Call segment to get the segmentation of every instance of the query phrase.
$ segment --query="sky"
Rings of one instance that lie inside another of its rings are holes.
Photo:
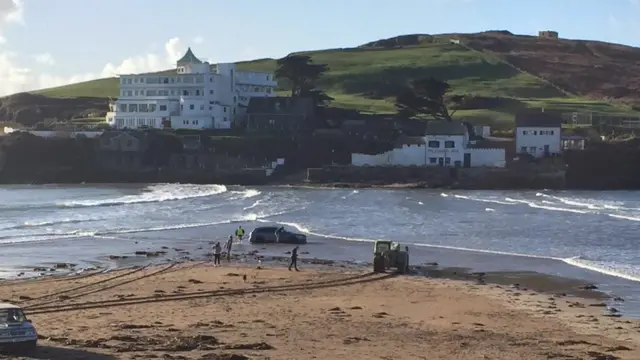
[[[517,34],[535,34],[540,30],[556,30],[562,38],[598,40],[640,46],[640,0],[345,0],[245,0],[241,1],[213,0],[0,0],[0,95],[58,86],[105,77],[170,69],[189,46],[199,58],[213,62],[230,62],[269,57],[278,58],[295,51],[357,46],[370,41],[405,34],[424,33],[429,34],[478,32],[488,30],[508,30]]]

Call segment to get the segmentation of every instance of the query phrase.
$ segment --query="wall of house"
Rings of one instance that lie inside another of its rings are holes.
[[[98,137],[102,135],[103,131],[75,131],[53,130],[30,130],[26,131],[33,135],[46,138],[74,138],[78,136],[83,136],[89,138],[94,138]],[[23,131],[23,130],[4,127],[4,133],[7,134],[17,131]]]
[[[557,154],[561,153],[561,128],[557,127],[518,127],[516,130],[516,153],[527,153],[532,155],[537,158],[545,156],[545,146],[548,146],[548,154]]]
[[[470,154],[471,167],[506,167],[506,157],[504,148],[472,148],[465,151]]]
[[[362,154],[352,154],[352,165],[361,166],[407,166],[411,165],[442,166],[454,167],[458,161],[460,166],[462,166],[465,149],[466,137],[461,135],[447,136],[429,135],[424,137],[425,144],[415,145],[406,145],[381,154],[372,155]]]

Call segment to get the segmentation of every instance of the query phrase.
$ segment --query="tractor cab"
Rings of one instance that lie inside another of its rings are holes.
[[[383,240],[379,240],[374,243],[374,272],[383,272],[390,268],[396,268],[399,273],[406,273],[409,268],[409,255],[407,250],[401,250],[400,244],[395,242]]]

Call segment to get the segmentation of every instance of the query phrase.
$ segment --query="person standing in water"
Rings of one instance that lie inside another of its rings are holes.
[[[298,271],[300,270],[297,267],[298,249],[300,248],[297,246],[293,248],[293,249],[291,252],[290,263],[288,268],[290,272],[293,266],[297,272]]]
[[[226,255],[227,261],[230,261],[230,258],[232,246],[233,240],[233,236],[229,236],[229,238],[226,243],[225,245]]]
[[[216,266],[220,265],[221,252],[222,250],[220,242],[216,242],[216,243],[214,246],[214,266]]]
[[[239,226],[235,233],[235,234],[238,239],[240,243],[244,237],[245,231],[242,227],[243,226]]]

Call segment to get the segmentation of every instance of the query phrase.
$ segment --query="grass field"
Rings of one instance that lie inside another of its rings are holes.
[[[593,111],[609,113],[629,113],[630,109],[608,103],[567,97],[559,91],[535,77],[520,72],[504,63],[454,44],[429,44],[420,46],[391,49],[360,48],[307,52],[316,63],[328,64],[330,70],[320,81],[320,87],[335,98],[334,106],[355,109],[368,113],[394,113],[393,96],[398,88],[415,78],[430,76],[449,81],[455,94],[510,98],[519,100],[524,107],[566,111]],[[97,80],[38,91],[34,93],[52,97],[118,97],[118,79],[111,78]],[[495,125],[507,125],[513,121],[513,116],[519,108],[461,110],[456,113],[455,117]],[[274,71],[276,66],[275,60],[263,59],[237,64],[240,70]],[[287,89],[278,89],[285,94]]]

